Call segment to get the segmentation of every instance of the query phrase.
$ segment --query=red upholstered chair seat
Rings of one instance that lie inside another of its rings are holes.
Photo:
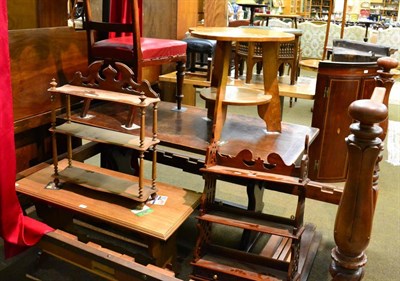
[[[178,40],[151,38],[140,38],[141,46],[142,58],[144,62],[149,61],[164,60],[186,55],[186,50],[187,46],[186,42]],[[92,46],[92,53],[94,57],[108,57],[117,60],[130,61],[134,59],[132,50],[133,48],[133,40],[132,36],[126,36],[122,37],[116,37],[95,42]]]

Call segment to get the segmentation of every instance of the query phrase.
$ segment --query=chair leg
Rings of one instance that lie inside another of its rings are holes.
[[[239,75],[239,68],[241,64],[241,57],[239,55],[235,54],[234,65],[235,69],[234,76],[235,79],[238,79]]]
[[[195,72],[196,70],[196,53],[194,52],[192,52],[189,57],[190,59],[191,60],[187,62],[188,67],[190,71],[191,72]]]
[[[256,72],[259,76],[261,74],[262,66],[262,61],[258,61],[260,62],[257,62],[256,67]]]
[[[183,85],[185,72],[185,66],[184,62],[180,61],[178,61],[176,67],[176,82],[177,80],[176,89],[176,96],[177,110],[181,110],[181,104],[183,96],[182,89],[183,89]]]
[[[212,59],[213,58],[209,57],[207,59],[207,81],[211,81],[212,69],[213,65],[212,64]]]
[[[279,66],[278,70],[279,76],[283,76],[284,72],[284,68],[285,64],[283,63],[282,62]]]
[[[252,73],[254,68],[254,64],[255,64],[253,60],[251,59],[247,59],[246,64],[246,83],[251,83],[252,77]]]

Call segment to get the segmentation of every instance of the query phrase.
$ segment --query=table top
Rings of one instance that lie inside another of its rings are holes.
[[[270,4],[266,4],[250,3],[242,2],[239,1],[235,3],[240,6],[254,8],[259,8],[266,7]]]
[[[232,41],[255,42],[288,42],[294,40],[294,35],[292,34],[274,30],[259,29],[251,28],[224,27],[195,27],[190,29],[191,30],[191,34],[195,37],[220,41]]]
[[[294,14],[273,14],[259,13],[255,13],[256,18],[257,17],[274,18],[286,18],[297,19],[301,17],[301,16]]]
[[[280,27],[262,26],[244,26],[239,28],[249,28],[260,29],[269,30],[273,30],[281,32],[290,33],[298,36],[303,34],[303,30],[302,29],[285,27]]]
[[[16,190],[21,193],[29,196],[68,210],[98,219],[116,226],[122,227],[128,230],[147,235],[162,240],[167,240],[189,216],[198,205],[200,201],[201,194],[190,191],[170,185],[162,183],[157,183],[158,195],[164,195],[169,197],[164,205],[148,205],[153,211],[140,217],[132,212],[132,204],[126,198],[108,193],[96,191],[83,187],[75,185],[68,185],[59,190],[47,189],[45,187],[52,179],[54,168],[51,164],[36,172],[26,176],[17,182]],[[122,179],[137,181],[137,177],[74,161],[73,160],[72,166],[95,172],[100,172],[111,176],[115,176]],[[69,163],[64,159],[58,163],[60,170],[66,167]]]
[[[251,150],[255,156],[265,160],[270,153],[278,153],[287,165],[295,163],[304,151],[304,144],[306,135],[308,135],[311,144],[318,134],[319,129],[301,125],[282,122],[282,133],[267,133],[265,127],[265,123],[262,118],[229,113],[222,130],[220,152],[224,154],[234,156],[242,150],[247,149]],[[168,102],[160,102],[158,106],[158,131],[157,136],[160,140],[160,145],[200,154],[203,159],[211,137],[211,132],[212,122],[207,119],[207,109],[185,105],[188,110],[181,112],[172,110],[177,104]],[[132,134],[138,134],[138,130],[127,130],[122,128],[120,124],[120,120],[126,120],[127,116],[130,112],[129,107],[122,105],[113,104],[112,106],[108,105],[99,105],[89,110],[88,114],[96,116],[97,118],[82,119],[75,115],[71,118],[79,118],[81,121],[106,127]],[[146,123],[151,124],[152,120],[151,114],[146,114],[147,118]],[[146,128],[146,135],[152,136],[151,128]]]

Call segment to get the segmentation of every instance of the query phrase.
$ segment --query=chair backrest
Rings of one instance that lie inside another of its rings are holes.
[[[302,38],[301,46],[302,58],[312,58],[321,59],[324,47],[324,40],[326,32],[326,24],[317,24],[307,21],[298,24],[298,28],[303,31]]]
[[[273,18],[272,18],[268,20],[268,26],[271,27],[276,27],[287,28],[291,28],[292,26],[292,22],[286,22],[279,19]]]
[[[125,63],[133,67],[134,72],[137,73],[136,71],[138,62],[142,61],[142,56],[140,43],[141,31],[141,19],[139,10],[141,9],[142,0],[110,1],[102,1],[103,5],[103,10],[109,11],[108,20],[100,19],[95,19],[92,12],[93,8],[91,4],[92,0],[83,0],[84,4],[84,17],[83,21],[84,27],[87,33],[88,49],[88,56],[89,64],[98,58],[94,58],[91,50],[94,43],[98,41],[114,37],[128,36],[132,36],[132,44],[133,60]],[[126,13],[121,17],[121,12]]]

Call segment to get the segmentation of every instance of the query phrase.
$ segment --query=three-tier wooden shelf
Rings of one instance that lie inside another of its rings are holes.
[[[104,66],[102,60],[89,65],[88,76],[84,76],[80,73],[76,73],[71,83],[58,87],[56,81],[52,81],[49,91],[53,105],[52,112],[52,125],[50,129],[52,133],[53,148],[54,180],[45,188],[56,189],[61,188],[65,182],[79,185],[86,188],[118,195],[132,199],[138,203],[136,207],[141,208],[148,199],[155,196],[157,191],[156,182],[156,146],[159,142],[157,135],[157,105],[160,100],[157,93],[153,91],[148,82],[137,83],[132,80],[133,76],[130,69],[124,65],[118,63],[114,66]],[[139,166],[137,173],[137,181],[130,181],[80,168],[74,167],[72,159],[72,141],[73,137],[101,143],[119,146],[132,149],[138,151],[139,157]],[[89,107],[94,103],[119,103],[131,107],[131,113],[125,124],[121,124],[121,129],[106,128],[104,120],[92,121],[97,117],[87,114]],[[67,152],[68,166],[59,172],[58,163],[57,134],[65,135],[67,139]],[[144,153],[152,147],[153,154],[151,186],[144,185]],[[153,125],[152,136],[145,136],[146,124],[146,110],[148,106],[153,106]],[[65,98],[65,114],[56,116],[56,98]],[[75,98],[73,104],[82,103],[82,111],[79,115],[71,111],[71,98]],[[135,117],[138,121],[134,124]]]

